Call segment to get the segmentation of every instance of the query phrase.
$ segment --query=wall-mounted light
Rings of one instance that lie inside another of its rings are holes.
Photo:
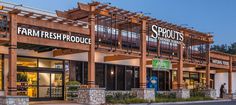
[[[112,75],[114,75],[114,71],[112,69],[111,74]]]

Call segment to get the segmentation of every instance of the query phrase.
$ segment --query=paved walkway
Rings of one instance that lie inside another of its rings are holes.
[[[30,105],[78,105],[78,104],[64,101],[37,101],[33,102],[30,102]]]
[[[151,103],[147,104],[149,103],[137,104],[129,104],[132,105],[236,105],[236,100],[214,100],[212,101],[200,101],[184,102],[178,102],[162,103]],[[63,101],[41,101],[39,102],[30,102],[30,105],[82,105],[80,104],[74,103]]]

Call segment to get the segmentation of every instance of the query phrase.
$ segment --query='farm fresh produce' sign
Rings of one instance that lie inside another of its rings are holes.
[[[87,44],[91,44],[91,39],[88,37],[81,36],[77,35],[70,35],[62,33],[47,31],[35,29],[21,27],[17,27],[17,33],[18,35],[22,35],[34,37],[43,38],[47,39],[56,40],[70,42],[76,43]]]

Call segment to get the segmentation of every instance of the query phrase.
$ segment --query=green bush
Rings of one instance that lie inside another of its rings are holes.
[[[145,103],[149,102],[143,99],[135,98],[136,97],[129,94],[116,93],[112,96],[113,95],[107,95],[106,98],[106,102],[108,103],[115,104],[119,104],[117,103],[121,104],[125,104],[136,103]]]
[[[77,91],[79,87],[76,87],[80,85],[81,84],[77,81],[70,81],[65,84],[68,86],[69,86],[68,91]],[[71,86],[71,87],[70,88],[70,86]],[[74,87],[73,88],[73,86],[74,86]]]
[[[210,100],[214,100],[212,98],[206,97],[193,97],[185,99],[175,98],[167,98],[157,97],[155,100],[155,102],[159,103],[160,102],[176,102],[189,101],[199,101]]]
[[[80,85],[80,82],[76,81],[70,81],[66,83],[66,85],[77,86],[75,85]]]
[[[154,97],[159,98],[176,98],[176,93],[165,93],[167,94],[163,93],[156,93],[156,96]]]
[[[205,95],[202,91],[196,90],[190,90],[190,96],[193,97],[205,97]]]

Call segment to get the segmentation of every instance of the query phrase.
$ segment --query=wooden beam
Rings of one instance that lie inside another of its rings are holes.
[[[48,21],[42,20],[31,18],[24,17],[20,16],[17,16],[18,20],[17,18],[16,22],[19,23],[30,25],[41,27],[46,28],[58,30],[63,31],[78,33],[85,35],[89,35],[89,29],[80,27],[78,27],[70,25],[62,24]]]
[[[121,60],[133,59],[140,58],[138,57],[133,56],[119,55],[113,55],[111,56],[105,56],[104,58],[104,62],[114,61]]]
[[[54,57],[59,56],[67,55],[71,54],[82,53],[87,51],[80,50],[68,49],[58,49],[53,51],[53,55]]]

